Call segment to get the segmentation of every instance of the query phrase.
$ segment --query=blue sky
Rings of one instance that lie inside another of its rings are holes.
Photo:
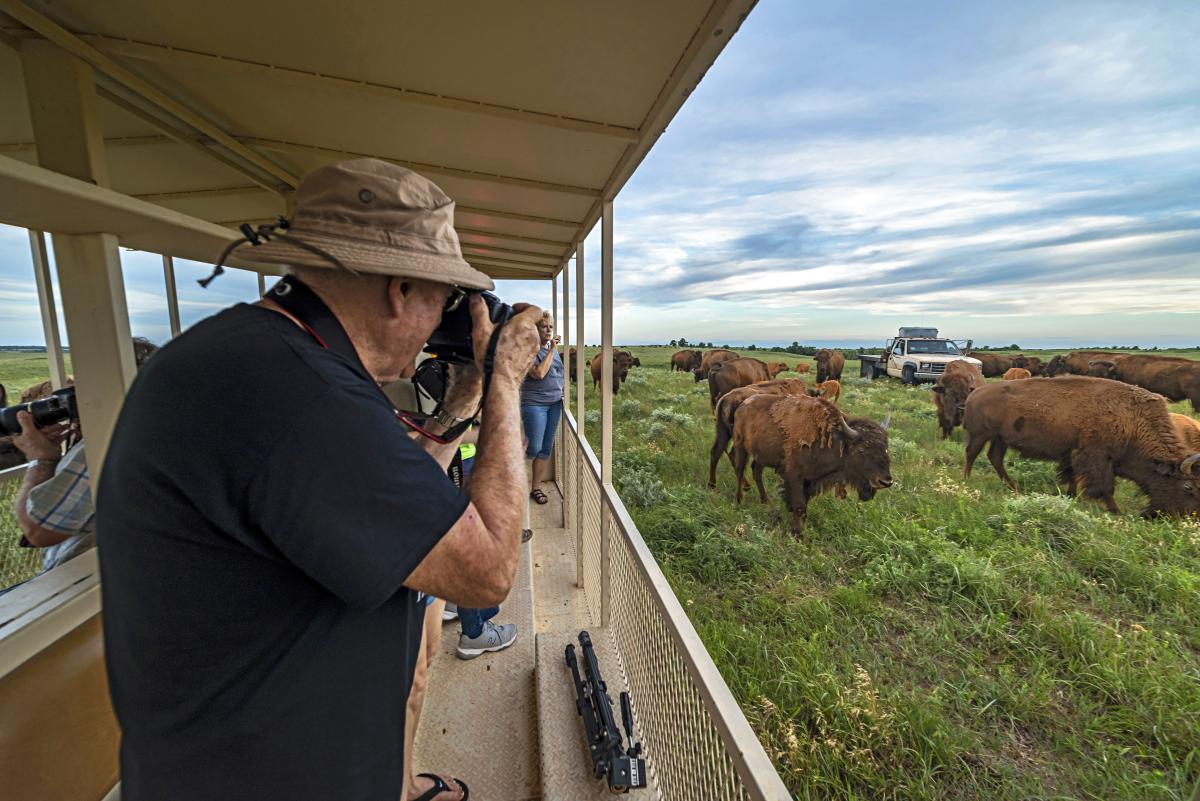
[[[762,0],[616,202],[616,339],[621,342],[663,342],[680,336],[722,342],[877,343],[901,324],[930,324],[955,337],[1030,347],[1087,344],[1200,345],[1200,46],[1200,6],[1195,2],[856,2],[817,4]],[[23,231],[0,230],[0,343],[41,343],[41,334]],[[147,254],[126,254],[124,260],[134,332],[161,340],[167,332],[160,262]],[[253,276],[231,273],[204,293],[193,284],[203,268],[179,267],[184,323],[255,293]],[[588,239],[588,341],[598,339],[599,231]],[[503,282],[505,297],[550,304],[545,283]]]

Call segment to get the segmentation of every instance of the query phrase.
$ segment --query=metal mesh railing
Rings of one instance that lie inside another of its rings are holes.
[[[29,579],[41,571],[43,552],[35,548],[22,548],[19,544],[22,533],[13,511],[13,506],[23,480],[26,469],[26,465],[20,465],[0,471],[0,590]]]
[[[606,620],[631,692],[638,726],[658,788],[665,801],[782,801],[790,796],[614,489],[601,487],[599,463],[586,441],[580,439],[574,419],[567,415],[563,450],[568,464],[577,468],[576,487],[566,485],[567,506],[573,504],[572,490],[581,493],[583,513],[573,531],[582,554],[584,594],[593,624]],[[607,562],[601,544],[602,522],[608,532]]]

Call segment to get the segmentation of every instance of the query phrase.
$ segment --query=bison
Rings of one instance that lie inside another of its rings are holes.
[[[1161,395],[1172,401],[1190,400],[1193,411],[1200,411],[1200,361],[1182,358],[1145,355],[1127,355],[1114,358],[1096,358],[1089,361],[1088,366],[1089,375],[1114,379],[1138,386]]]
[[[1021,368],[1029,370],[1031,376],[1038,376],[1042,375],[1044,368],[1042,361],[1039,357],[1031,357],[1021,354],[1012,357],[1013,366],[1017,368]]]
[[[933,395],[943,439],[949,438],[956,426],[961,424],[967,399],[973,391],[987,384],[978,367],[964,360],[956,360],[947,364],[944,372],[932,389]]]
[[[1028,379],[1032,377],[1031,372],[1027,369],[1019,367],[1014,367],[1009,369],[1003,374],[1002,378],[1004,381],[1008,381]]]
[[[971,356],[981,361],[982,365],[981,371],[984,377],[1000,377],[1008,370],[1014,367],[1014,363],[1012,357],[983,352],[973,352]]]
[[[775,376],[771,374],[768,365],[759,359],[751,358],[739,358],[721,363],[714,367],[709,374],[710,404],[714,410],[718,399],[731,390],[758,382],[772,380]]]
[[[801,379],[784,379],[760,382],[731,390],[719,398],[715,410],[715,424],[716,428],[714,442],[710,452],[710,465],[708,487],[714,490],[716,486],[716,471],[721,455],[726,453],[733,434],[733,427],[736,411],[745,400],[756,394],[787,395],[813,395],[816,390],[809,389]]]
[[[829,489],[848,484],[856,489],[861,501],[869,501],[878,490],[892,485],[886,427],[863,418],[847,418],[832,404],[825,400],[803,396],[781,396],[757,394],[745,400],[734,416],[732,452],[737,482],[737,501],[742,500],[745,468],[750,460],[761,501],[767,501],[762,482],[762,469],[773,467],[783,480],[786,504],[793,514],[792,529],[797,534],[803,531],[809,500]]]
[[[700,351],[689,349],[684,349],[676,352],[671,358],[671,371],[691,372],[700,367],[701,362],[703,355]]]
[[[617,394],[622,383],[626,380],[634,358],[627,351],[612,351],[612,388],[613,394]],[[601,379],[603,352],[597,354],[590,360],[590,369],[593,380],[593,389],[597,387]]]
[[[816,382],[820,384],[829,379],[840,380],[845,362],[844,356],[839,350],[827,349],[819,349],[814,357],[817,367]]]
[[[570,379],[572,382],[577,381],[577,367],[576,363],[577,357],[577,349],[573,345],[569,350],[568,366]]]
[[[767,365],[768,372],[771,379],[775,379],[780,373],[789,369],[787,363],[777,362],[768,362]]]
[[[1189,452],[1176,433],[1164,398],[1144,389],[1108,379],[1071,376],[1053,380],[998,382],[979,389],[968,398],[963,423],[968,436],[964,474],[969,478],[972,465],[985,444],[989,445],[988,458],[1001,478],[1014,490],[1018,489],[1002,464],[1008,447],[1026,457],[1057,462],[1059,478],[1073,495],[1082,487],[1084,496],[1102,501],[1111,513],[1120,513],[1113,496],[1116,476],[1132,480],[1150,500],[1144,515],[1200,513],[1200,492],[1193,472],[1200,459],[1200,453]]]
[[[811,366],[810,364],[801,362],[795,366],[794,371],[800,374],[806,374],[810,372]]]
[[[815,385],[820,397],[825,398],[836,405],[840,398],[841,388],[841,383],[833,378]]]
[[[709,378],[710,372],[714,366],[740,357],[732,351],[724,349],[717,349],[709,351],[703,355],[700,365],[694,370],[695,382]]]
[[[1171,413],[1170,417],[1177,435],[1186,449],[1192,452],[1200,452],[1200,421],[1194,419],[1183,414]]]
[[[1044,375],[1052,377],[1065,374],[1088,375],[1091,362],[1098,359],[1112,359],[1121,355],[1113,352],[1093,350],[1086,350],[1082,351],[1075,351],[1065,355],[1057,355],[1053,357],[1043,370]]]

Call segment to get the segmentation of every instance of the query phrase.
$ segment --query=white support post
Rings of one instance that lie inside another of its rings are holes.
[[[266,281],[264,273],[258,273],[257,278],[259,297],[262,298],[266,293]]]
[[[612,485],[612,433],[613,361],[613,201],[607,198],[602,204],[601,235],[601,332],[602,336],[601,375],[601,475],[602,491],[601,512],[602,516],[600,549],[601,573],[601,626],[608,626],[611,610],[611,579],[610,540],[612,527],[609,521],[613,514],[607,509],[605,496]]]
[[[82,427],[87,433],[87,461],[93,486],[98,484],[106,450],[127,389],[135,373],[135,364],[117,238],[110,233],[70,235],[54,234],[53,241],[73,369],[79,387],[78,404]],[[103,186],[108,185],[102,128],[92,67],[45,40],[22,40],[20,53],[39,164],[48,169]]]
[[[67,385],[67,374],[65,368],[53,288],[50,271],[47,247],[44,232],[29,230],[28,232],[46,348],[51,384],[54,389],[59,389]]]
[[[585,395],[585,364],[584,351],[585,333],[584,310],[584,259],[585,241],[582,236],[576,245],[576,285],[575,289],[576,307],[576,413],[575,417],[580,439],[584,441]],[[576,583],[579,588],[584,588],[583,540],[587,533],[584,527],[582,492],[585,460],[581,443],[575,465],[575,485],[577,489],[575,500],[575,511],[577,523],[576,538]]]
[[[181,325],[178,301],[176,279],[172,256],[162,255],[165,287],[171,336],[173,338],[181,334]]]
[[[569,358],[570,341],[569,274],[566,262],[561,267],[562,283],[562,359],[564,367],[563,396],[562,400],[564,413],[569,406],[570,391]],[[568,475],[569,463],[564,460],[562,469],[563,485],[559,490],[564,493],[563,522],[569,536],[573,530],[574,517],[571,512],[567,489],[571,488],[577,495],[578,489],[572,482],[572,477]],[[559,429],[561,442],[558,452],[560,459],[566,452],[567,438],[570,436],[568,426],[560,424]]]

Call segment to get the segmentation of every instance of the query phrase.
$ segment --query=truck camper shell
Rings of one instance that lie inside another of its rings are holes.
[[[493,277],[551,281],[565,347],[583,341],[584,238],[600,223],[602,379],[599,456],[581,432],[585,382],[568,387],[554,475],[561,493],[535,523],[541,530],[524,553],[511,603],[527,642],[502,670],[452,674],[455,665],[436,665],[416,748],[419,768],[458,771],[481,798],[583,799],[608,794],[592,777],[562,658],[564,644],[588,627],[612,682],[630,688],[652,792],[662,799],[787,799],[789,794],[612,485],[613,206],[617,195],[754,6],[754,0],[672,0],[668,2],[477,4],[421,3],[332,4],[305,0],[149,4],[127,0],[0,0],[0,222],[28,229],[54,384],[64,382],[47,250],[51,242],[94,481],[134,368],[120,248],[161,253],[173,333],[179,330],[173,258],[213,263],[241,225],[288,215],[298,178],[319,165],[368,155],[412,168],[437,182],[457,203],[456,225],[467,261]],[[119,799],[118,736],[104,677],[97,557],[93,550],[0,596],[0,780],[8,798]],[[455,680],[528,701],[520,721],[465,719],[451,701]],[[260,293],[277,269],[234,259],[229,266],[258,271]],[[8,508],[24,467],[0,474]]]

